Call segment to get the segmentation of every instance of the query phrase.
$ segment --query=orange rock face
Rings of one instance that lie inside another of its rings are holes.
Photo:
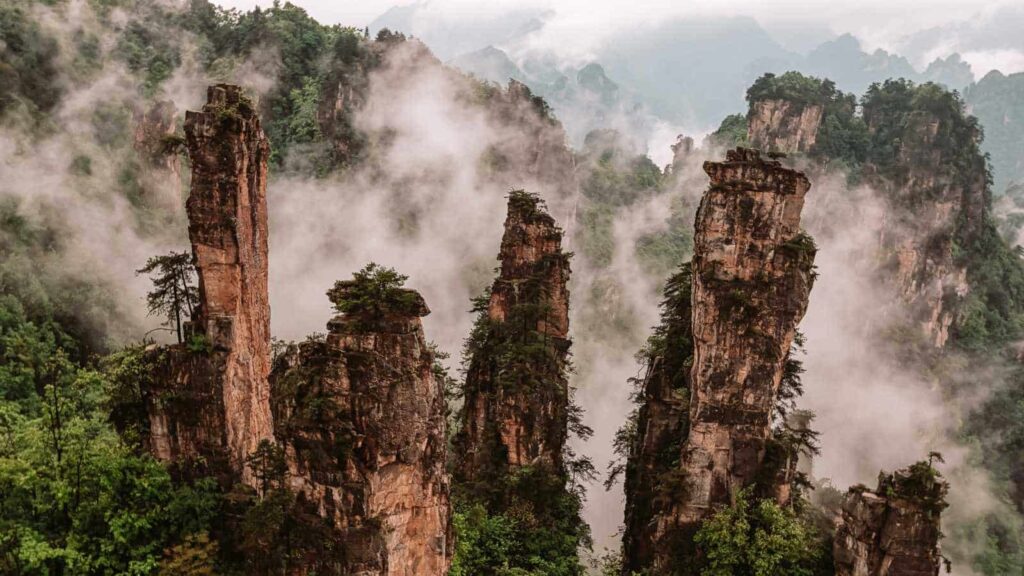
[[[693,326],[694,354],[689,438],[683,453],[683,464],[692,491],[680,516],[685,521],[700,521],[714,504],[728,503],[732,494],[751,484],[760,467],[771,428],[772,413],[785,362],[794,338],[797,324],[804,315],[813,279],[814,244],[800,239],[800,216],[809,183],[804,174],[761,159],[757,151],[741,149],[728,152],[726,162],[704,164],[712,182],[698,209],[693,264]]]
[[[285,448],[290,470],[290,483],[312,513],[329,521],[338,553],[332,569],[315,564],[301,568],[298,573],[315,566],[318,573],[402,576],[445,575],[453,552],[446,459],[445,412],[442,384],[433,377],[433,356],[425,341],[420,316],[429,313],[418,294],[408,291],[417,304],[403,311],[389,311],[380,316],[342,315],[330,321],[326,340],[311,340],[290,348],[277,360],[271,378],[277,438]]]
[[[270,369],[266,187],[269,144],[261,128],[258,116],[238,87],[219,84],[209,89],[207,103],[201,112],[187,112],[185,124],[187,143],[192,164],[192,189],[186,205],[194,257],[199,279],[200,307],[194,322],[216,350],[225,350],[223,392],[227,444],[233,462],[240,463],[264,440],[273,438],[267,379]]]
[[[270,342],[268,293],[266,183],[269,146],[255,111],[237,86],[219,85],[209,88],[208,101],[201,112],[187,112],[185,129],[192,168],[191,192],[186,204],[194,263],[198,272],[200,304],[190,326],[191,337],[203,346],[178,345],[150,353],[155,365],[152,389],[148,393],[152,449],[159,458],[181,464],[184,460],[224,464],[206,471],[228,479],[252,480],[243,463],[263,439],[273,439],[269,397]]]
[[[814,243],[800,231],[800,215],[810,183],[802,173],[762,159],[758,151],[740,148],[728,152],[726,162],[706,162],[704,168],[712,182],[697,211],[694,256],[685,278],[674,278],[676,295],[666,294],[666,303],[673,303],[664,337],[676,347],[653,359],[644,387],[636,437],[627,468],[627,505],[624,561],[630,570],[670,574],[693,562],[693,537],[702,522],[719,506],[728,505],[740,490],[758,484],[765,495],[787,501],[794,462],[783,462],[782,469],[765,470],[766,456],[772,444],[772,420],[778,392],[798,323],[805,312],[813,278]]]
[[[784,100],[771,99],[754,102],[751,106],[748,129],[748,140],[753,146],[766,150],[789,152],[808,152],[815,144],[824,109],[820,104],[800,104]]]
[[[844,499],[834,541],[835,572],[837,576],[936,576],[940,573],[941,555],[938,542],[941,535],[940,516],[948,486],[941,478],[933,478],[928,474],[921,475],[923,462],[910,468],[901,470],[890,475],[880,474],[878,489],[873,492],[862,486],[851,488]]]

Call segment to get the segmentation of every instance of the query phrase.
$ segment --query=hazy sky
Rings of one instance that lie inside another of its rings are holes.
[[[892,46],[903,37],[913,32],[954,22],[977,21],[979,15],[991,14],[1005,7],[1024,6],[1022,0],[992,0],[982,3],[964,0],[862,0],[857,2],[834,0],[718,0],[711,2],[668,0],[603,1],[598,0],[424,0],[429,11],[447,16],[472,20],[496,15],[514,8],[533,7],[552,10],[556,15],[557,28],[576,37],[585,35],[599,37],[623,26],[642,24],[672,16],[693,15],[752,16],[768,28],[798,37],[800,30],[829,30],[834,33],[852,32],[872,46]],[[292,0],[322,21],[363,27],[391,6],[415,4],[406,0]],[[271,0],[223,0],[223,5],[247,9],[257,5],[269,5]]]

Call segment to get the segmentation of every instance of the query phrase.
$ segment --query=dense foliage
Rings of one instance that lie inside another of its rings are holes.
[[[731,114],[724,118],[717,129],[709,135],[709,142],[714,146],[729,149],[739,146],[748,146],[748,125],[747,118],[741,114]]]
[[[807,76],[791,70],[779,76],[771,73],[767,73],[757,79],[746,91],[747,102],[754,103],[767,100],[783,100],[802,105],[817,104],[822,105],[831,100],[841,93],[836,89],[834,82]]]
[[[75,365],[66,351],[75,344],[55,323],[40,325],[28,319],[14,298],[4,297],[0,305],[0,440],[0,572],[15,574],[152,574],[164,559],[164,548],[207,537],[220,501],[216,486],[207,480],[185,485],[173,483],[166,469],[149,456],[141,455],[117,433],[107,419],[117,366]]]
[[[423,311],[424,305],[422,300],[416,292],[404,288],[404,284],[408,277],[398,273],[394,269],[380,266],[375,263],[370,263],[362,269],[354,273],[352,280],[338,281],[328,294],[336,310],[343,314],[378,318],[390,313],[418,315]]]
[[[820,539],[811,526],[800,518],[792,509],[781,507],[769,499],[754,500],[749,490],[739,493],[734,504],[719,511],[703,524],[694,539],[703,553],[705,567],[700,571],[700,576],[770,576],[781,574],[792,576],[815,576],[821,549]]]
[[[47,111],[55,105],[60,95],[60,89],[56,81],[56,59],[58,54],[57,41],[41,32],[39,24],[25,13],[32,7],[30,2],[13,1],[4,3],[0,8],[0,114],[15,106],[22,106],[34,110]]]
[[[507,452],[493,414],[484,424],[474,449],[489,456],[467,477],[461,473],[460,451],[468,440],[460,434],[455,437],[453,500],[455,505],[457,546],[452,568],[455,574],[583,575],[584,568],[577,553],[590,545],[589,527],[580,519],[583,497],[582,481],[592,478],[593,467],[588,459],[577,456],[567,442],[569,434],[585,439],[593,432],[582,423],[581,410],[574,404],[567,378],[570,367],[567,357],[568,342],[543,332],[543,326],[551,320],[554,295],[550,293],[550,270],[566,268],[569,255],[557,251],[540,259],[521,277],[515,278],[515,293],[504,301],[505,313],[500,320],[492,319],[489,312],[490,294],[474,299],[472,308],[478,317],[463,350],[464,381],[460,395],[466,402],[459,420],[464,423],[478,403],[522,403],[544,413],[543,419],[528,414],[526,421],[537,427],[547,446],[562,449],[553,458],[524,465],[510,465],[505,456]],[[540,199],[532,194],[516,190],[510,194],[510,212],[527,219],[548,219]]]

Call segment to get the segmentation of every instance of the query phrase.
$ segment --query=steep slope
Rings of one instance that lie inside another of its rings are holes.
[[[534,465],[557,471],[564,470],[563,449],[567,434],[568,385],[564,375],[569,347],[568,332],[568,258],[561,250],[561,232],[536,197],[515,191],[509,198],[509,210],[500,252],[501,270],[490,291],[485,334],[479,335],[478,348],[474,348],[466,381],[462,426],[456,442],[460,454],[456,477],[462,483],[478,482],[493,472],[505,475],[510,468]]]
[[[284,447],[290,473],[289,485],[300,494],[312,513],[329,520],[339,560],[332,573],[405,576],[446,574],[452,552],[445,433],[445,406],[441,383],[434,378],[434,357],[425,340],[420,318],[430,312],[417,292],[392,285],[366,306],[368,283],[380,277],[371,272],[358,274],[355,280],[338,282],[329,294],[336,308],[345,312],[329,321],[327,338],[314,338],[288,347],[276,361],[271,379],[276,436]]]
[[[981,132],[976,119],[967,116],[959,96],[937,85],[895,81],[873,85],[861,101],[863,116],[856,115],[852,96],[836,91],[831,83],[790,72],[780,77],[765,75],[749,89],[748,136],[752,144],[805,154],[817,162],[810,168],[823,174],[838,166],[847,168],[850,180],[870,184],[887,204],[882,241],[885,263],[879,270],[881,280],[892,284],[901,295],[925,338],[937,349],[952,343],[972,350],[988,343],[1008,342],[1019,330],[1024,293],[1020,281],[1022,267],[995,231],[986,163],[980,148]],[[825,113],[814,134],[808,137],[803,112],[808,102],[819,102]],[[997,277],[1004,279],[998,289],[993,283]]]
[[[477,302],[478,320],[466,344],[465,361],[468,367],[462,392],[464,403],[459,417],[460,428],[454,439],[454,490],[464,511],[480,505],[483,513],[514,522],[522,551],[508,560],[516,567],[535,570],[546,566],[558,574],[580,574],[577,548],[586,541],[587,529],[579,519],[580,499],[572,475],[584,470],[565,445],[570,432],[582,432],[578,410],[572,404],[567,377],[570,342],[568,338],[569,276],[568,255],[561,250],[562,233],[537,196],[516,190],[509,195],[508,212],[499,256],[501,267],[487,297]],[[500,567],[486,562],[474,564],[457,556],[464,570],[489,572]]]
[[[150,418],[149,448],[162,460],[183,464],[190,462],[218,475],[237,477],[248,483],[255,482],[243,463],[262,441],[273,437],[267,380],[270,364],[269,310],[267,280],[267,237],[266,184],[269,147],[254,109],[237,86],[221,85],[210,87],[204,111],[187,113],[186,132],[192,167],[192,191],[186,204],[193,256],[199,280],[199,304],[191,323],[189,343],[156,350],[149,354],[156,366],[151,389],[144,394]]]
[[[680,469],[681,448],[689,429],[690,373],[693,359],[692,308],[692,276],[691,265],[687,264],[667,281],[662,304],[662,321],[643,352],[646,370],[637,392],[638,407],[633,421],[620,431],[616,439],[618,453],[627,457],[625,467],[619,471],[624,474],[625,512],[623,539],[624,569],[639,571],[650,565],[657,552],[657,525],[654,520],[680,498],[685,479]]]
[[[758,151],[740,148],[727,152],[726,162],[704,164],[712,183],[698,210],[690,289],[685,278],[675,278],[667,300],[665,333],[676,348],[653,355],[643,387],[636,429],[627,465],[627,521],[625,537],[625,569],[672,573],[699,565],[692,539],[700,526],[718,507],[730,504],[742,489],[754,486],[760,495],[789,503],[793,458],[768,458],[774,447],[772,424],[778,416],[776,405],[799,320],[805,311],[813,277],[814,244],[798,227],[804,196],[811,185],[802,173],[782,167],[779,162],[760,159]],[[660,365],[668,360],[676,367],[666,380]],[[690,293],[692,310],[686,308],[686,293]]]
[[[866,337],[904,371],[929,384],[921,392],[952,416],[944,417],[943,426],[952,420],[953,444],[963,443],[984,462],[984,469],[972,472],[991,476],[1000,505],[977,514],[980,518],[969,522],[960,517],[949,548],[958,565],[968,564],[979,573],[994,574],[1015,570],[1021,563],[1019,520],[1021,476],[1013,440],[1019,429],[1013,404],[1020,377],[1015,341],[1020,337],[1024,307],[1024,264],[997,231],[978,121],[968,115],[958,95],[934,84],[916,85],[904,80],[874,84],[860,101],[862,113],[839,103],[851,97],[836,93],[825,102],[826,110],[832,108],[832,120],[823,121],[814,147],[799,157],[813,178],[832,179],[840,193],[866,191],[881,210],[876,245],[869,260],[856,265],[879,291],[875,298],[887,311],[862,326]],[[829,83],[789,73],[759,80],[766,92],[777,91],[783,99],[795,97],[786,87],[799,86],[820,90]],[[832,218],[844,217],[823,205],[818,226],[832,226]],[[963,398],[992,393],[992,398],[973,409]],[[977,545],[978,535],[965,536],[970,529],[984,534],[986,545]],[[768,130],[787,130],[783,121]]]

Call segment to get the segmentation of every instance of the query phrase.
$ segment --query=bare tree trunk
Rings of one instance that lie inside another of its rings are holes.
[[[177,340],[180,345],[183,341],[181,322],[181,303],[177,283],[174,283],[173,294],[174,294],[172,306],[174,311],[177,339]],[[187,301],[187,291],[185,295]]]

